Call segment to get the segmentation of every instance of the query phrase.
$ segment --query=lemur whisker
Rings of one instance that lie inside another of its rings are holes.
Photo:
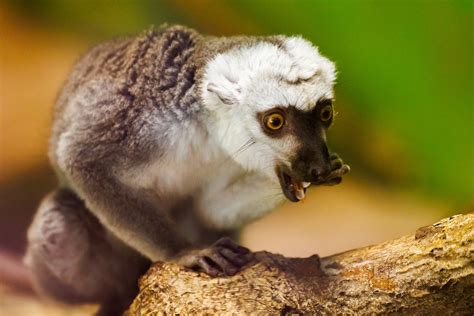
[[[230,127],[230,124],[228,124],[226,129],[224,133],[223,134],[222,139],[219,141],[223,142],[225,138],[227,138]]]
[[[246,142],[233,153],[226,158],[222,163],[223,164],[229,161],[230,160],[234,160],[237,156],[241,154],[245,151],[249,149],[250,147],[256,143],[256,142],[251,136]]]
[[[255,144],[257,142],[252,138],[251,138],[243,145],[233,154],[230,156],[234,159],[239,155],[243,153],[244,151],[248,150],[251,146]]]

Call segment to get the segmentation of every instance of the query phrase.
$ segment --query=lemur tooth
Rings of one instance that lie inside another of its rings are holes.
[[[299,200],[303,200],[305,198],[305,194],[303,189],[301,188],[297,189],[299,190],[295,190],[295,194],[298,199]]]

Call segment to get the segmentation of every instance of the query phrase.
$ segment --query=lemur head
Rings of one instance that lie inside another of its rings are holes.
[[[235,161],[248,170],[262,172],[280,185],[285,196],[292,201],[298,201],[302,193],[301,188],[320,181],[331,172],[328,148],[326,142],[326,131],[333,121],[333,85],[336,77],[334,63],[319,54],[318,50],[307,41],[299,37],[277,37],[278,44],[268,41],[261,41],[254,44],[247,44],[218,55],[207,63],[200,90],[203,101],[212,118],[212,133],[217,136],[218,141],[224,149]]]

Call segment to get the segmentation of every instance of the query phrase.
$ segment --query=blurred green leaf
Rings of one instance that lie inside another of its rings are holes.
[[[339,73],[337,95],[341,96],[363,117],[395,132],[405,144],[410,153],[413,181],[434,194],[451,198],[461,205],[470,201],[474,196],[474,144],[473,81],[472,2],[440,1],[356,1],[352,0],[334,1],[260,1],[241,0],[232,2],[234,8],[250,19],[255,20],[269,33],[301,34],[321,47],[321,51],[337,62]],[[358,137],[356,129],[347,137]]]
[[[473,61],[473,1],[422,0],[379,1],[365,0],[314,1],[267,0],[189,1],[189,10],[182,12],[187,2],[160,1],[52,0],[17,0],[8,3],[55,27],[96,39],[132,33],[164,22],[183,23],[193,26],[210,25],[201,11],[193,18],[193,11],[199,3],[205,8],[212,6],[214,14],[221,7],[223,15],[205,17],[216,20],[214,24],[225,23],[229,10],[234,13],[232,21],[239,17],[242,21],[257,25],[263,33],[301,34],[318,45],[323,53],[336,62],[339,72],[337,95],[347,109],[353,111],[359,121],[344,129],[347,138],[364,137],[368,139],[346,142],[347,146],[360,146],[346,149],[356,161],[369,164],[368,153],[361,144],[380,138],[367,137],[367,132],[395,135],[411,161],[399,164],[410,170],[402,172],[411,176],[409,184],[463,206],[474,198],[474,160]],[[396,166],[400,155],[396,155],[387,168]],[[358,133],[357,126],[362,124],[364,132]],[[220,33],[218,27],[213,32]]]

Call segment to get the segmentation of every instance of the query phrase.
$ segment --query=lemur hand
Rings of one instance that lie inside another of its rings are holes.
[[[320,184],[325,185],[334,185],[339,184],[342,180],[342,176],[350,171],[350,166],[344,163],[342,159],[340,158],[338,154],[335,153],[331,153],[330,157],[331,169],[331,174],[325,179],[323,183]]]
[[[249,249],[239,245],[227,237],[225,237],[220,239],[211,246],[203,249],[192,250],[179,257],[177,261],[180,264],[186,267],[205,272],[207,274],[213,277],[222,276],[228,276],[235,275],[244,266],[253,259],[253,254]]]

